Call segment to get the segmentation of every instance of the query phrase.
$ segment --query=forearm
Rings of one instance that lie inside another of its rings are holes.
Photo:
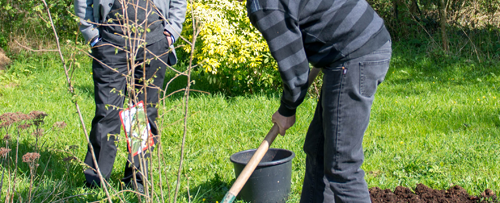
[[[297,106],[301,104],[307,92],[308,85],[309,65],[303,46],[302,37],[300,30],[297,25],[297,20],[278,10],[261,10],[252,13],[249,15],[253,25],[260,31],[268,43],[271,54],[278,64],[278,68],[283,82],[283,94],[281,100],[281,105],[279,109],[280,114],[287,117],[294,115],[296,110]]]

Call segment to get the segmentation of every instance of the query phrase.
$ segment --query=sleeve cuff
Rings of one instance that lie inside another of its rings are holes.
[[[288,117],[292,116],[296,114],[296,109],[291,109],[287,107],[285,106],[287,105],[281,104],[278,110],[279,113],[283,116]]]
[[[91,40],[90,45],[92,48],[96,43],[97,45],[97,42],[101,39],[97,36],[95,37]]]

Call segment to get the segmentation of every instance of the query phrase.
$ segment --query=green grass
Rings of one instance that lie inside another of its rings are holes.
[[[461,185],[471,194],[478,195],[488,188],[498,193],[500,189],[500,156],[500,146],[498,141],[500,134],[500,66],[496,60],[480,63],[454,56],[441,55],[395,42],[391,67],[385,81],[379,88],[372,111],[371,121],[364,138],[365,162],[362,167],[367,173],[366,177],[369,187],[376,187],[393,189],[399,185],[414,188],[418,182],[436,189],[445,189],[453,185]],[[46,135],[41,138],[42,146],[36,182],[38,190],[34,198],[35,202],[48,198],[60,199],[76,195],[68,201],[79,202],[101,200],[106,197],[102,191],[83,188],[82,166],[76,161],[67,163],[61,160],[70,152],[80,159],[84,158],[86,151],[86,140],[66,85],[64,73],[56,54],[29,54],[25,53],[16,57],[10,69],[2,74],[16,77],[18,85],[5,87],[0,92],[0,113],[19,111],[25,113],[35,110],[45,111],[49,115],[45,120]],[[279,93],[236,96],[229,98],[215,91],[195,75],[197,81],[193,88],[212,91],[211,95],[194,93],[190,99],[190,114],[179,202],[188,202],[187,186],[193,202],[211,202],[220,201],[235,179],[229,156],[236,152],[257,147],[272,125],[269,119],[279,106]],[[170,186],[170,194],[173,194],[180,154],[180,145],[182,138],[182,122],[172,124],[183,117],[181,92],[165,100],[165,108],[161,109],[163,167],[162,175],[168,179]],[[297,123],[287,133],[286,137],[278,137],[271,147],[293,150],[296,156],[293,160],[291,203],[299,201],[305,164],[305,155],[302,150],[305,135],[317,101],[309,96],[297,111]],[[81,66],[74,74],[74,85],[79,96],[78,100],[88,131],[94,113],[93,88],[90,60],[83,55],[78,55]],[[126,145],[123,140],[118,143],[119,149],[110,183],[118,190],[126,158]],[[17,190],[26,201],[29,184],[29,169],[26,163],[19,162]],[[21,132],[19,155],[34,151],[34,138],[27,132]],[[64,121],[69,125],[61,130],[47,131],[56,121]],[[169,91],[183,86],[185,78],[181,76]],[[128,201],[134,202],[134,195],[128,194],[123,197]],[[17,135],[11,130],[11,148]],[[13,79],[3,79],[0,84],[8,84]],[[2,198],[5,198],[5,185],[2,190]],[[68,149],[72,145],[76,145],[79,149]],[[2,129],[0,136],[6,135]],[[2,147],[6,141],[0,141]],[[9,158],[14,159],[12,152]],[[172,111],[163,113],[174,107]]]

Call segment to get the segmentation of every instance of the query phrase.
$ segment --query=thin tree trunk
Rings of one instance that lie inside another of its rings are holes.
[[[446,22],[447,18],[446,11],[446,7],[445,0],[440,0],[440,7],[439,11],[440,15],[441,33],[442,37],[443,49],[446,51],[444,52],[448,52],[449,48],[448,45],[448,41],[446,33]]]
[[[393,5],[394,13],[394,19],[397,21],[395,22],[399,22],[398,6],[398,1],[400,0],[394,0],[392,1]]]

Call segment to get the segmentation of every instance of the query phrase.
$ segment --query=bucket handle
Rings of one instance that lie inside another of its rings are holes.
[[[235,182],[230,189],[225,195],[221,202],[222,203],[230,203],[234,201],[236,197],[243,187],[249,178],[268,150],[271,145],[278,134],[279,128],[277,124],[275,123],[252,157],[238,177]]]

